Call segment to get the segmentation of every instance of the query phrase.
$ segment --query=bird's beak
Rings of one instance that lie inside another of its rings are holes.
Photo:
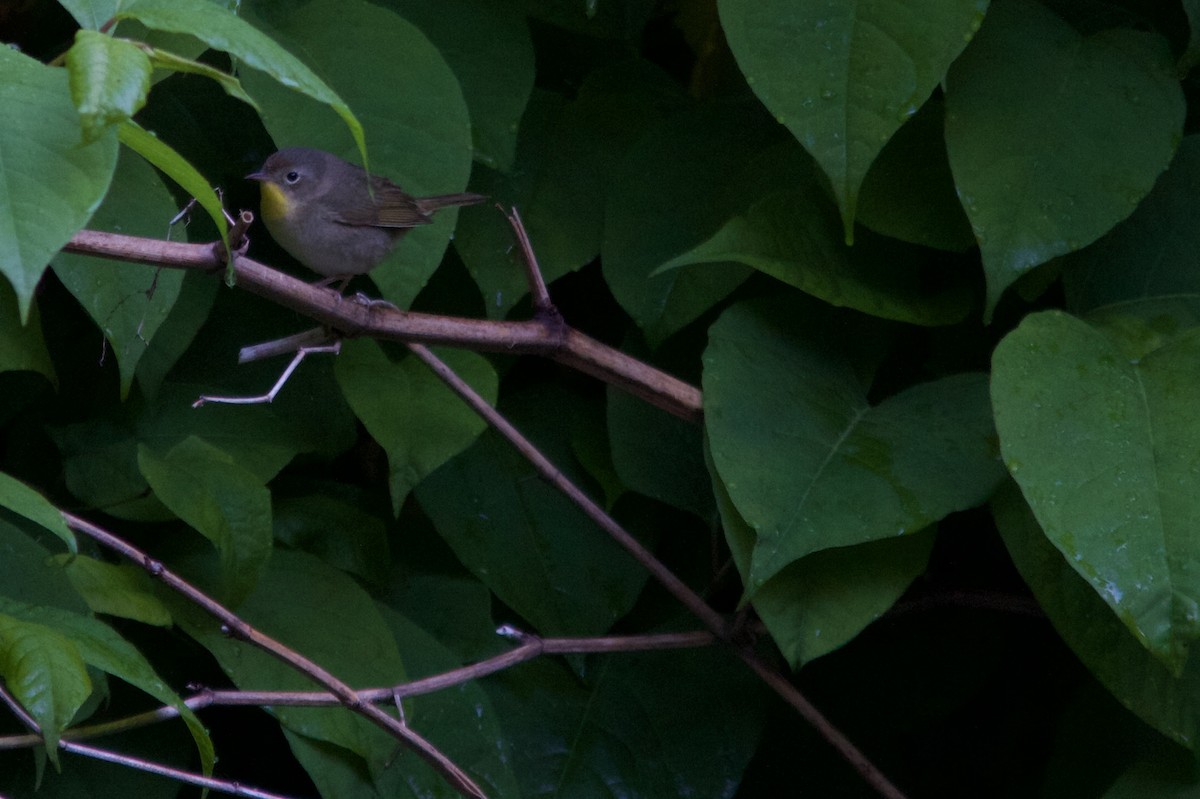
[[[255,171],[245,176],[245,179],[260,181],[264,181],[268,179],[267,174],[261,171]]]

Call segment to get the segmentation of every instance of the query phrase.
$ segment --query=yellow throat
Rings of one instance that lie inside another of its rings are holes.
[[[261,210],[264,220],[268,222],[281,221],[285,220],[293,209],[289,199],[280,187],[276,183],[264,180],[261,184]]]

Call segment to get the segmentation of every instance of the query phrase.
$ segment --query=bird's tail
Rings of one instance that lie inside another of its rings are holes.
[[[446,207],[460,206],[477,204],[486,201],[488,197],[476,193],[465,192],[433,196],[420,198],[418,202],[423,213],[429,214]]]

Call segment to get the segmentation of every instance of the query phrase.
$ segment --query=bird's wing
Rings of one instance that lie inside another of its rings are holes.
[[[388,228],[409,228],[430,223],[432,219],[429,213],[423,210],[418,201],[391,182],[381,178],[377,178],[372,181],[373,197],[364,193],[359,201],[342,209],[335,215],[335,221],[346,225],[383,227]]]

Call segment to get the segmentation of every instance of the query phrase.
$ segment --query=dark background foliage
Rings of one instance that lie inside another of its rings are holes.
[[[750,610],[763,626],[758,646],[908,797],[1179,797],[1193,795],[1200,557],[1200,369],[1200,147],[1196,135],[1197,2],[931,0],[906,7],[798,0],[523,0],[245,0],[241,3],[27,0],[0,9],[0,187],[0,473],[0,676],[54,737],[64,727],[124,718],[200,687],[303,690],[312,684],[238,641],[139,571],[83,539],[72,556],[50,505],[96,520],[165,562],[253,623],[358,687],[383,686],[451,669],[510,648],[493,630],[505,622],[546,637],[698,630],[699,624],[399,345],[354,339],[336,358],[309,358],[271,405],[190,407],[199,394],[258,394],[278,377],[277,361],[235,366],[238,348],[304,330],[312,321],[205,274],[109,262],[60,250],[81,227],[160,239],[187,199],[217,185],[228,209],[258,209],[248,174],[279,146],[314,145],[360,161],[359,123],[371,168],[421,195],[471,189],[519,210],[566,323],[704,389],[704,425],[692,425],[547,359],[441,350],[446,361],[718,611]],[[721,646],[689,650],[545,658],[405,704],[407,718],[495,796],[877,796],[819,735]],[[190,731],[176,720],[106,736],[97,743],[153,761],[201,771],[212,739],[218,776],[297,797],[450,796],[450,788],[385,735],[337,708],[206,709]],[[532,309],[506,218],[486,204],[441,215],[353,288],[418,311],[475,318],[527,319]],[[173,781],[42,749],[0,749],[2,796],[193,796]],[[248,256],[309,279],[303,270],[255,226]],[[212,242],[219,230],[196,208],[182,237]],[[178,154],[145,162],[154,144],[130,119]],[[0,744],[25,730],[0,717]]]

